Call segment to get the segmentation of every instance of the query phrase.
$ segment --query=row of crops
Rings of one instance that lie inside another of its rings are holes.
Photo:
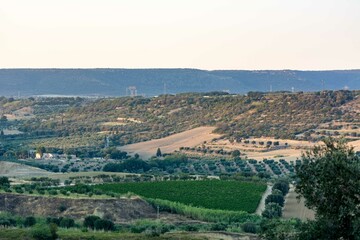
[[[177,166],[169,166],[164,169],[154,168],[149,169],[147,172],[154,174],[179,174],[183,173],[187,174],[208,175],[214,175],[229,174],[240,173],[251,174],[266,173],[272,176],[285,176],[294,173],[296,164],[300,164],[300,160],[295,161],[287,161],[283,159],[278,160],[280,161],[268,160],[264,160],[260,161],[254,160],[237,160],[233,161],[225,160],[213,160],[209,161],[205,160],[191,160],[187,162],[182,163]],[[141,169],[135,173],[142,173]]]

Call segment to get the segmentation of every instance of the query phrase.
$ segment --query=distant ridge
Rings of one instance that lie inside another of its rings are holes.
[[[83,96],[87,95],[100,96],[125,96],[127,87],[136,86],[138,95],[153,96],[165,93],[173,94],[187,92],[229,91],[231,93],[245,93],[251,91],[293,91],[318,91],[323,89],[332,90],[347,89],[351,90],[360,89],[360,70],[307,71],[287,70],[258,70],[254,71],[242,70],[218,70],[210,71],[193,69],[110,69],[0,69],[0,96],[60,95]]]

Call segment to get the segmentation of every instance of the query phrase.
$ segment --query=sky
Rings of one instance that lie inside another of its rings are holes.
[[[212,70],[217,69],[289,69],[312,70],[347,69],[360,69],[360,0],[181,0],[0,0],[0,68],[195,68]]]

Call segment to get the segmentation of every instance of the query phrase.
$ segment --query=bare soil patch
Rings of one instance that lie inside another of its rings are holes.
[[[295,187],[291,186],[290,190],[287,196],[286,195],[286,200],[285,205],[283,211],[283,218],[287,219],[294,218],[298,218],[302,220],[311,220],[315,219],[315,212],[312,210],[308,209],[305,205],[305,199],[303,198],[302,197],[299,201],[297,198],[297,193],[294,192],[294,188]]]
[[[349,142],[349,146],[353,146],[355,151],[360,151],[360,140],[355,141]]]

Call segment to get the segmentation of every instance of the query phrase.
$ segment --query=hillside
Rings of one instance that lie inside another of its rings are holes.
[[[0,69],[0,96],[11,96],[52,95],[89,95],[112,96],[123,96],[127,94],[126,89],[130,86],[136,86],[138,94],[149,96],[153,96],[165,93],[202,92],[219,91],[228,90],[232,93],[245,93],[251,91],[270,91],[270,87],[274,91],[291,91],[293,86],[296,91],[318,91],[323,89],[338,90],[347,87],[351,89],[360,89],[360,70],[324,71],[299,71],[289,70],[267,71],[223,70],[209,71],[194,69]]]
[[[172,95],[163,95],[151,98],[135,97],[110,98],[94,100],[86,100],[79,98],[32,98],[19,100],[0,98],[0,107],[5,115],[14,118],[0,122],[5,130],[0,142],[0,155],[13,155],[12,148],[16,149],[16,155],[24,159],[27,155],[26,149],[43,146],[55,152],[66,149],[67,153],[88,157],[112,154],[111,150],[104,150],[105,144],[109,147],[125,146],[124,150],[134,153],[134,149],[140,153],[139,145],[145,155],[153,155],[158,147],[166,153],[185,147],[191,147],[183,151],[202,152],[207,148],[222,152],[230,152],[234,149],[248,150],[249,156],[257,159],[266,157],[269,147],[279,150],[278,155],[285,155],[281,150],[289,144],[289,139],[311,141],[317,142],[326,136],[343,136],[350,141],[360,140],[360,112],[358,111],[359,91],[324,91],[311,93],[250,93],[246,96],[215,93],[192,93]],[[202,138],[198,132],[194,136],[190,135],[197,127],[211,127],[217,135]],[[23,118],[20,109],[32,109],[31,118]],[[17,130],[22,134],[8,135],[8,129]],[[260,149],[261,155],[255,156],[250,152]],[[136,145],[127,145],[140,142],[144,142]],[[306,143],[301,147],[308,147]],[[225,142],[219,141],[221,137]],[[215,137],[219,140],[212,141]],[[196,147],[201,149],[191,149]]]

